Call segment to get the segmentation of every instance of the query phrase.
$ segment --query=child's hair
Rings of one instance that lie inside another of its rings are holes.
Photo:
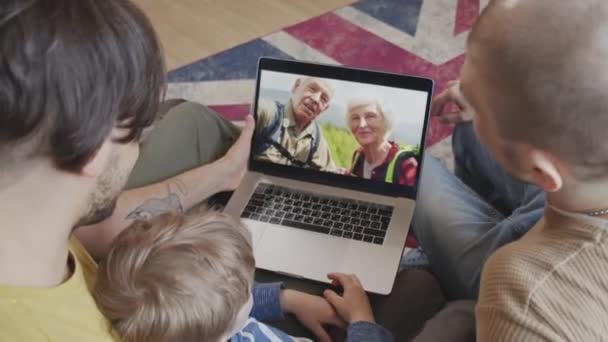
[[[153,341],[216,341],[229,331],[241,308],[249,301],[255,266],[250,234],[244,226],[227,215],[215,212],[209,212],[202,215],[188,216],[165,214],[147,221],[136,221],[115,239],[107,259],[101,264],[94,294],[98,307],[109,321],[113,330],[126,342]]]

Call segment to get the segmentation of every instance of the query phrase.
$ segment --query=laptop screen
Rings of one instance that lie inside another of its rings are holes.
[[[378,183],[389,183],[415,189],[421,162],[421,146],[423,142],[427,104],[429,92],[358,82],[268,70],[260,70],[255,133],[252,156],[255,160],[298,168],[310,169],[332,174],[366,179]]]

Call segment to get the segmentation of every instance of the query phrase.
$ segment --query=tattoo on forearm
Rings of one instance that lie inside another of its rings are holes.
[[[168,212],[184,213],[182,202],[179,195],[186,196],[188,193],[186,185],[181,180],[176,180],[168,183],[167,186],[168,196],[161,198],[153,198],[145,201],[126,216],[126,220],[136,220],[147,219]]]
[[[169,194],[170,193],[176,193],[182,196],[187,196],[188,194],[188,190],[185,183],[182,181],[178,179],[172,181],[167,184]]]

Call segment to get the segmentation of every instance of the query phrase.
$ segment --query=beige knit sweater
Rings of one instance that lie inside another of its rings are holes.
[[[564,212],[553,208],[547,208],[544,218],[520,240],[503,247],[490,257],[482,274],[480,296],[476,311],[478,341],[608,341],[608,221],[583,215]]]

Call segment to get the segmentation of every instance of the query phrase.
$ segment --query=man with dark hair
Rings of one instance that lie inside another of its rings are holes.
[[[63,0],[6,0],[0,6],[0,196],[0,326],[2,338],[14,341],[95,341],[110,340],[111,336],[89,293],[97,267],[87,250],[97,257],[103,257],[111,241],[131,219],[154,214],[149,201],[154,198],[168,204],[164,210],[186,210],[215,192],[234,188],[244,173],[254,123],[249,119],[241,138],[229,152],[225,153],[239,131],[213,115],[205,115],[203,106],[184,103],[178,122],[184,122],[184,117],[199,115],[198,124],[217,135],[213,141],[222,142],[223,146],[208,146],[219,152],[207,160],[221,159],[214,163],[193,169],[178,176],[120,194],[138,157],[138,140],[144,129],[153,123],[165,85],[165,72],[161,51],[153,29],[144,14],[129,1]],[[291,300],[308,302],[312,296],[290,290],[281,297],[283,305],[298,308],[302,305],[289,305]],[[315,298],[315,303],[320,303],[334,319],[336,314],[324,300]],[[92,227],[75,229],[83,245],[71,234],[77,226],[103,222]],[[135,181],[150,182],[153,175],[140,173]],[[266,292],[279,297],[279,284],[268,287]],[[328,318],[308,309],[307,315],[315,315],[314,323]],[[163,134],[168,128],[159,126],[154,134]]]
[[[146,127],[153,123],[165,85],[164,66],[161,52],[152,27],[142,12],[127,1],[25,1],[9,0],[0,5],[0,214],[3,219],[1,227],[0,281],[4,284],[33,287],[54,286],[64,281],[71,272],[66,265],[69,237],[75,226],[99,222],[111,213],[115,205],[115,198],[122,188],[138,156],[138,139]]]
[[[108,341],[114,340],[90,293],[97,269],[94,258],[105,258],[111,242],[131,221],[169,211],[186,211],[214,193],[235,188],[245,173],[253,131],[253,120],[249,117],[242,132],[201,105],[186,102],[174,107],[139,147],[142,131],[154,122],[165,85],[165,73],[161,51],[153,29],[144,14],[128,0],[3,0],[0,4],[0,218],[0,341]],[[279,312],[292,313],[321,339],[328,339],[322,325],[337,321],[337,314],[323,298],[292,290],[281,290],[279,283],[265,285],[255,302],[271,301]],[[437,288],[428,276],[419,277],[422,292]],[[431,310],[441,303],[439,297]]]

